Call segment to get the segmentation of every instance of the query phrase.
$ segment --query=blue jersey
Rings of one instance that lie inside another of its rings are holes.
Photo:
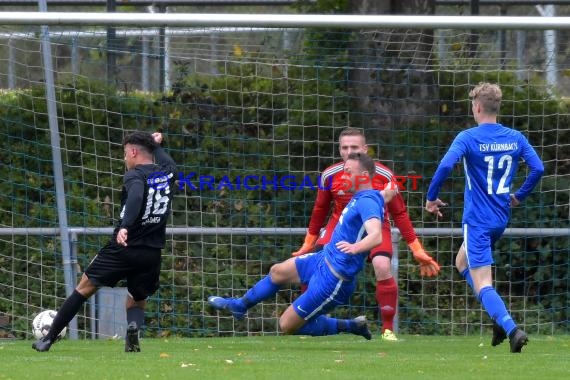
[[[519,132],[501,125],[489,123],[468,129],[458,134],[438,167],[428,190],[427,199],[431,201],[436,200],[440,188],[443,182],[451,172],[454,165],[458,160],[463,159],[465,174],[465,185],[463,223],[491,227],[506,226],[510,215],[510,204],[511,184],[518,167],[520,159],[524,159],[530,169],[530,173],[519,190],[514,193],[516,198],[520,201],[527,197],[539,180],[544,170],[542,162],[526,138]]]
[[[353,244],[363,239],[366,235],[364,224],[368,219],[377,218],[382,223],[384,215],[384,199],[378,190],[370,190],[357,191],[342,212],[338,223],[333,232],[330,242],[324,248],[324,252],[325,258],[335,270],[337,272],[346,279],[352,279],[363,267],[368,252],[364,252],[355,255],[343,253],[336,247],[336,243],[343,241]]]

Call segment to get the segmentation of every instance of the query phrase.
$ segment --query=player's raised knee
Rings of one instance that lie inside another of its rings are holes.
[[[296,333],[298,329],[298,328],[295,324],[291,323],[287,319],[282,317],[279,321],[279,326],[282,333],[288,335],[292,335]]]
[[[285,261],[274,265],[270,269],[269,274],[273,283],[278,285],[282,285],[293,282],[297,277],[297,273],[294,258]]]

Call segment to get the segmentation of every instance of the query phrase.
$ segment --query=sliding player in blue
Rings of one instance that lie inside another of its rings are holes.
[[[458,134],[437,168],[427,193],[426,210],[441,217],[440,206],[447,205],[438,198],[438,193],[442,184],[451,172],[456,162],[463,160],[465,175],[464,208],[462,223],[464,240],[456,258],[456,267],[474,291],[478,299],[494,322],[492,345],[496,346],[509,337],[511,352],[519,354],[528,341],[527,333],[519,329],[506,308],[505,304],[493,286],[491,265],[494,263],[492,253],[493,245],[502,235],[510,218],[510,208],[519,205],[530,193],[539,181],[544,171],[544,166],[534,149],[520,132],[497,123],[497,116],[500,108],[502,93],[498,86],[490,83],[481,83],[470,92],[473,116],[478,126],[466,130]],[[521,159],[529,166],[530,172],[520,189],[511,194],[511,184]]]
[[[385,202],[389,202],[397,192],[397,188],[390,183],[381,192],[372,188],[372,177],[375,172],[375,162],[364,153],[352,153],[346,161],[344,167],[346,190],[355,193],[352,199],[344,209],[330,241],[321,251],[292,258],[272,266],[268,275],[257,283],[240,298],[209,297],[208,302],[216,309],[230,311],[235,319],[242,319],[249,308],[275,295],[283,285],[294,283],[308,284],[308,290],[296,299],[285,311],[280,318],[279,325],[283,333],[290,334],[321,336],[338,334],[344,332],[362,336],[368,340],[372,339],[365,316],[360,316],[353,319],[342,319],[330,318],[325,315],[337,306],[347,304],[355,288],[357,275],[362,269],[370,250],[382,242],[382,226]]]

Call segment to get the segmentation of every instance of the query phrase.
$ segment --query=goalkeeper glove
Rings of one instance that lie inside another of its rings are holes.
[[[412,252],[415,259],[420,265],[420,272],[421,276],[425,276],[429,277],[436,276],[440,269],[439,265],[430,255],[426,253],[423,247],[417,238],[413,242],[408,244],[409,247]]]
[[[295,257],[299,256],[312,252],[313,249],[316,242],[318,238],[318,235],[314,235],[310,233],[307,233],[305,237],[303,245],[296,251],[291,254]]]

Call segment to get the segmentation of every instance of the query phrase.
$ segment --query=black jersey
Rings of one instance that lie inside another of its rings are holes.
[[[174,187],[176,166],[173,160],[161,147],[157,147],[154,152],[156,164],[138,165],[125,173],[123,183],[121,197],[121,207],[120,218],[113,234],[113,241],[116,241],[118,230],[125,227],[128,231],[127,246],[132,247],[144,247],[163,248],[166,240],[166,229],[167,219],[170,213]]]

